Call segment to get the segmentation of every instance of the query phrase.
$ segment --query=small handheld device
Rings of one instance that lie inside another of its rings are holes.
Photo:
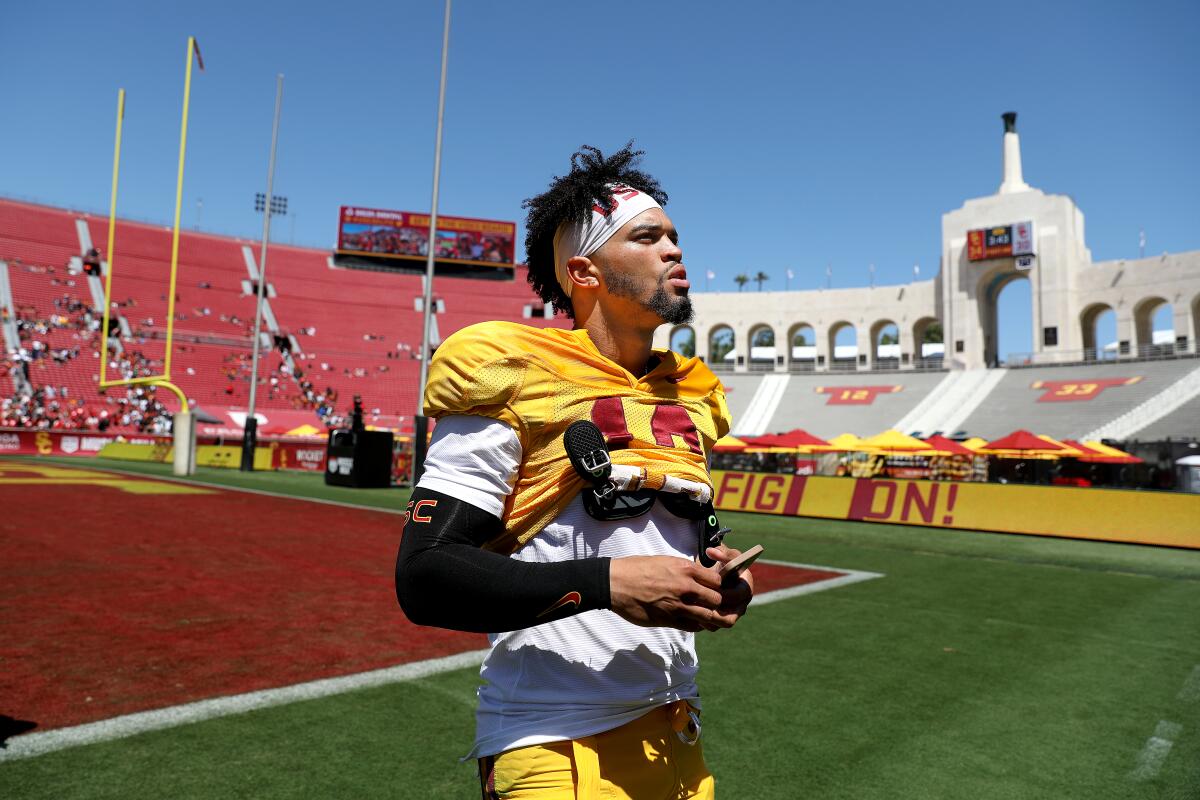
[[[699,551],[698,555],[700,563],[706,567],[712,567],[716,562],[707,555],[707,548],[712,547],[719,547],[727,534],[731,532],[730,528],[721,526],[711,502],[705,507],[705,512],[699,526],[700,530],[699,537]]]
[[[721,565],[719,572],[723,582],[735,582],[742,572],[750,567],[764,552],[764,548],[760,545],[755,545],[732,560]]]

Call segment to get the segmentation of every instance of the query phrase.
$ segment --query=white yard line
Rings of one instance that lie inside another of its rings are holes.
[[[480,665],[488,650],[475,650],[454,655],[335,678],[324,679],[290,686],[204,700],[177,706],[126,715],[81,725],[13,737],[0,752],[0,763],[37,756],[70,747],[100,742],[290,703],[327,697],[351,691],[418,679],[458,669]]]
[[[751,602],[755,607],[791,598],[836,588],[885,576],[881,573],[846,569],[842,568],[763,559],[759,563],[788,567],[829,571],[844,573],[839,577],[788,588],[770,591],[754,597]]]
[[[1159,773],[1176,740],[1182,729],[1182,725],[1164,720],[1159,722],[1154,733],[1147,741],[1139,755],[1137,765],[1128,777],[1135,781],[1146,781],[1153,780]]]
[[[38,756],[66,748],[123,738],[139,734],[290,703],[327,697],[351,691],[416,680],[459,669],[480,665],[488,650],[483,649],[351,675],[236,695],[214,698],[166,708],[130,714],[75,726],[13,737],[0,750],[0,763]],[[763,605],[803,595],[882,577],[877,573],[782,561],[764,560],[765,564],[808,569],[817,569],[844,573],[839,577],[804,585],[771,591],[755,597],[753,605]]]
[[[1200,700],[1200,664],[1196,664],[1177,696],[1178,701],[1190,703]]]

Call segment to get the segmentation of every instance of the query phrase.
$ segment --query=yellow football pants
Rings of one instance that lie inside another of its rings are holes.
[[[714,781],[704,762],[701,742],[686,744],[676,732],[692,739],[687,702],[680,701],[658,708],[633,721],[613,730],[580,739],[525,747],[479,760],[484,800],[681,800],[687,798],[714,799]]]

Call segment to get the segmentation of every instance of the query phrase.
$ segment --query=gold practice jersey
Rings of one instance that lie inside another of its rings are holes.
[[[653,350],[659,363],[643,377],[636,376],[599,353],[585,330],[539,329],[508,322],[488,322],[466,327],[444,341],[432,359],[423,403],[427,416],[476,415],[499,420],[514,428],[523,449],[522,462],[504,513],[504,533],[486,545],[488,549],[507,554],[514,552],[563,511],[585,483],[573,470],[563,446],[563,433],[576,420],[592,420],[605,435],[613,462],[642,470],[641,488],[661,488],[667,475],[712,487],[706,459],[714,443],[728,432],[730,420],[721,383],[698,358],[685,358],[668,350]]]

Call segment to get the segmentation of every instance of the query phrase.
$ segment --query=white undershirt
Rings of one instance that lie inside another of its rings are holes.
[[[698,692],[694,681],[698,666],[693,635],[679,630],[636,626],[609,610],[596,610],[518,631],[489,634],[492,648],[482,666],[475,746],[468,757],[491,755],[518,747],[597,734],[629,722],[657,706],[681,699],[697,700]],[[419,487],[447,494],[500,517],[516,480],[523,451],[515,431],[505,423],[485,417],[459,415],[440,419],[433,435]],[[510,557],[523,561],[545,563],[584,558],[666,555],[692,559],[698,546],[696,523],[674,516],[657,504],[643,517],[617,522],[597,521],[588,516],[577,496],[563,512]]]

